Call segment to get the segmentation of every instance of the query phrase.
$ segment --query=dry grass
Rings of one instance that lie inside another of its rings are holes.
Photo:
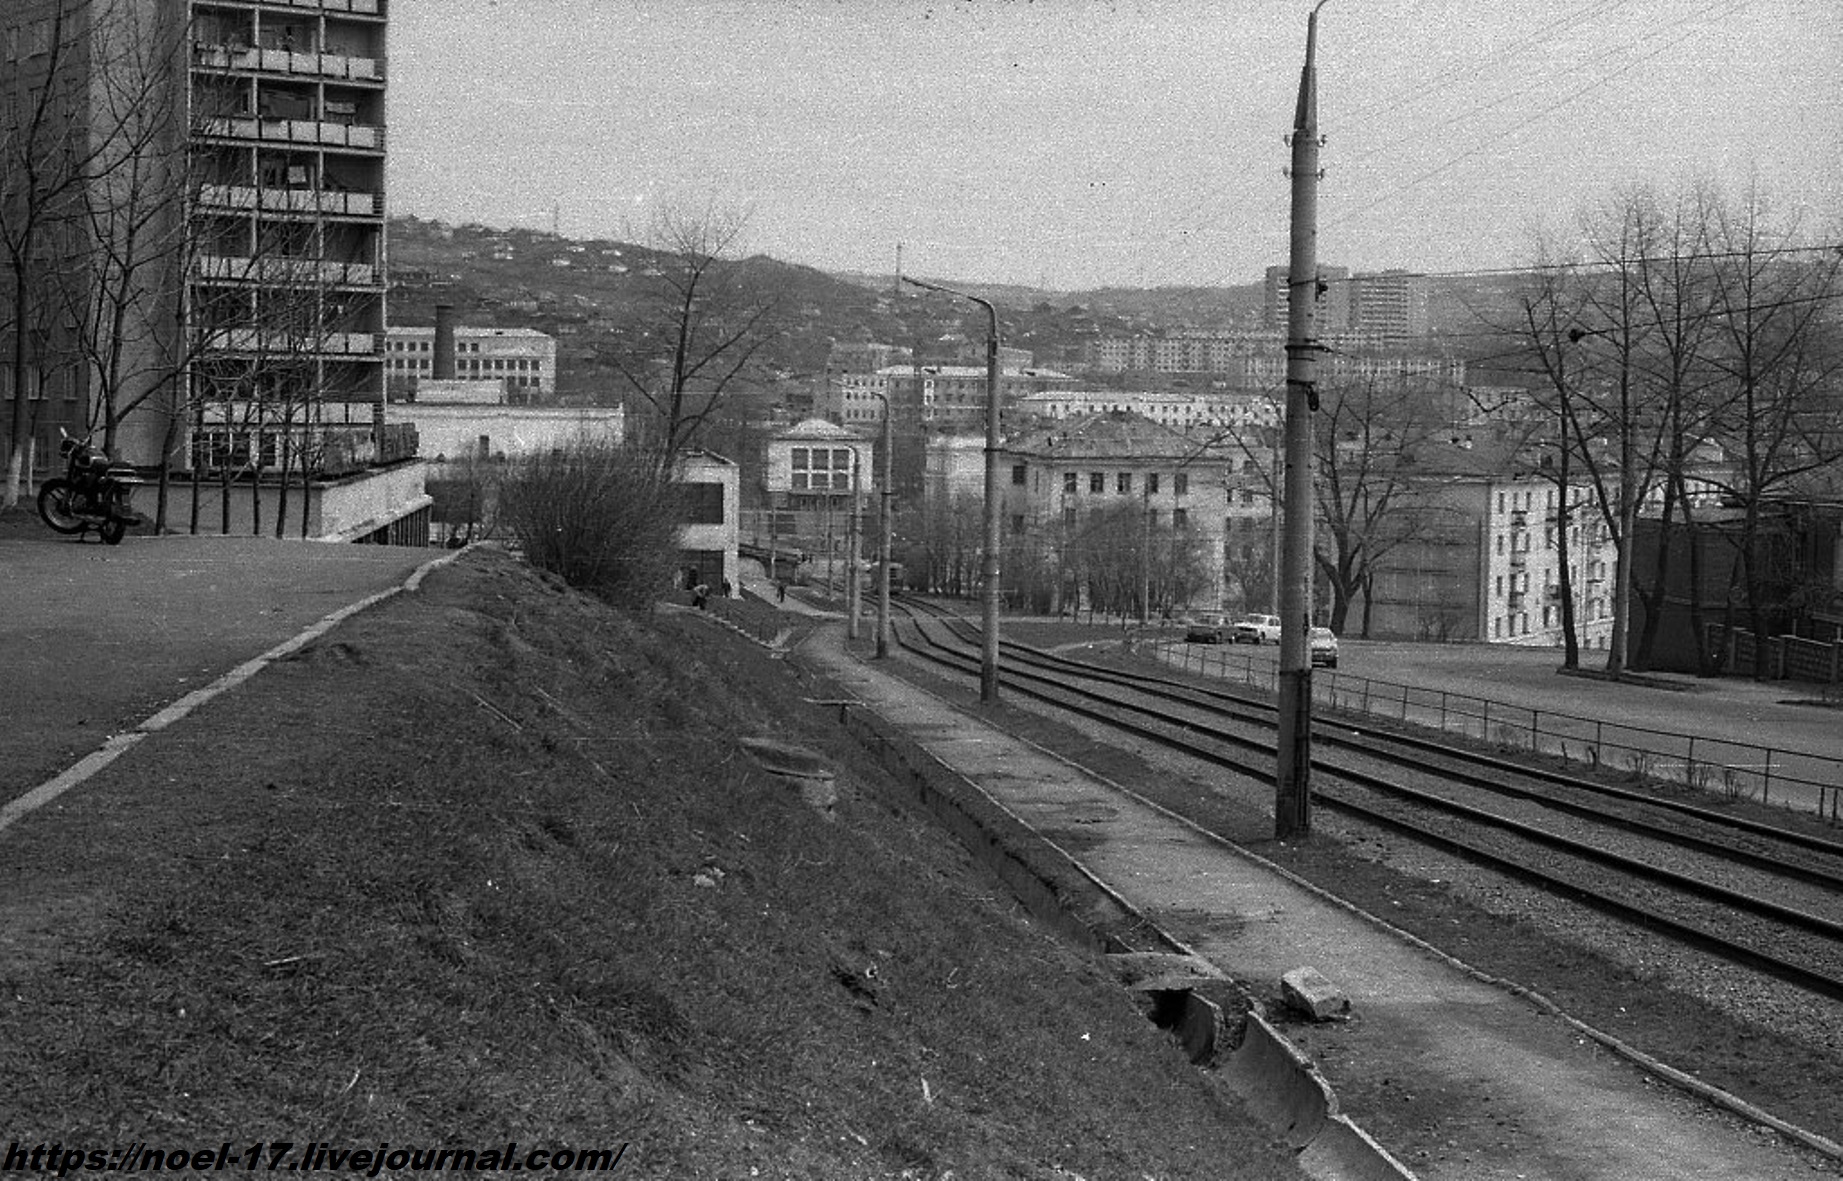
[[[1296,1177],[1289,1157],[1237,1113],[1086,959],[1037,928],[804,701],[830,694],[704,618],[628,618],[490,553],[435,574],[422,591],[362,615],[128,756],[97,780],[0,837],[0,1071],[7,1139],[195,1145],[282,1139],[350,1144],[631,1146],[619,1170],[651,1177],[986,1178]],[[735,740],[762,733],[818,747],[840,764],[848,790],[829,824],[752,767]]]

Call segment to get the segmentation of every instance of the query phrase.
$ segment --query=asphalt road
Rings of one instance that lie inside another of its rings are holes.
[[[0,536],[0,802],[17,796],[99,747],[104,740],[353,602],[400,584],[416,567],[442,555],[436,550],[212,537],[130,538],[118,547],[11,530]]]

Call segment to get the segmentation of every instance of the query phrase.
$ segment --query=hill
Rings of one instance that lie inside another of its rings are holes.
[[[0,882],[0,1059],[10,1142],[225,1150],[234,1167],[323,1146],[346,1150],[621,1151],[618,1173],[647,1177],[945,1178],[1297,1177],[1295,1168],[1091,963],[1037,926],[810,702],[838,691],[697,616],[624,616],[492,552],[472,552],[410,594],[362,614],[166,731],[9,836]],[[841,768],[842,798],[830,822],[752,766],[737,741],[765,734],[812,746]]]

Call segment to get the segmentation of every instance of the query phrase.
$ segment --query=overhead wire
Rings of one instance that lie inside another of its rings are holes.
[[[1681,28],[1688,30],[1596,77],[1557,100],[1475,146],[1456,153],[1439,164],[1382,193],[1373,200],[1321,223],[1321,229],[1347,223],[1461,163],[1501,144],[1507,138],[1689,39],[1709,18],[1724,19],[1746,8],[1752,0],[1714,0],[1663,29],[1644,34],[1635,44],[1619,46],[1588,59],[1586,63],[1573,63],[1551,76],[1543,75],[1483,108],[1473,108],[1439,124],[1351,157],[1345,164],[1355,164],[1392,147],[1400,145],[1518,97],[1541,84],[1552,81],[1619,53],[1630,53],[1634,48]],[[1538,41],[1565,22],[1567,18],[1511,44],[1525,45]],[[1594,16],[1611,15],[1622,2],[1579,10]],[[1223,271],[1195,285],[1212,286],[1225,282],[1229,272]],[[1482,63],[1469,62],[1466,70],[1475,72]],[[1360,119],[1350,127],[1361,127],[1364,121]]]

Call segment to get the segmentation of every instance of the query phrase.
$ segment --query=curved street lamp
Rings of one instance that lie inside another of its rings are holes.
[[[985,472],[984,491],[983,628],[981,671],[981,702],[990,704],[998,700],[998,670],[1000,575],[999,454],[999,425],[1000,413],[998,371],[999,330],[996,310],[993,304],[983,298],[950,288],[903,276],[902,281],[917,287],[956,296],[978,304],[986,310],[989,323],[987,346]]]

